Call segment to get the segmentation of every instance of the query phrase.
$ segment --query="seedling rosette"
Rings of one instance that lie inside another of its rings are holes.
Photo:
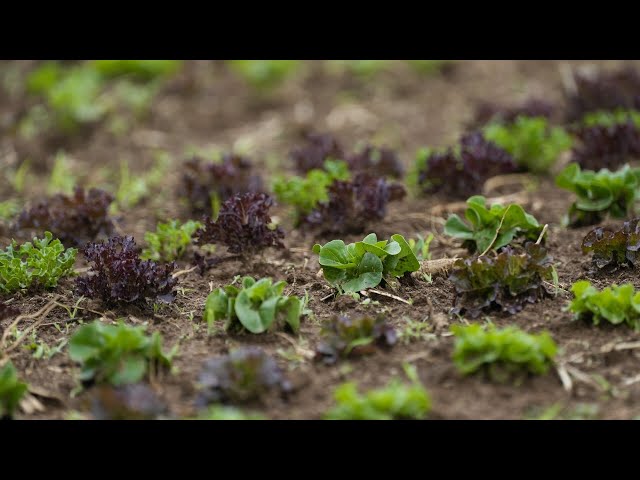
[[[384,280],[391,285],[395,284],[395,279],[409,273],[419,270],[420,264],[411,248],[403,236],[398,234],[392,235],[391,240],[378,241],[376,234],[371,232],[362,241],[346,245],[343,240],[333,240],[323,246],[318,244],[314,245],[313,252],[319,255],[319,262],[322,268],[325,279],[341,293],[353,293],[376,287]]]

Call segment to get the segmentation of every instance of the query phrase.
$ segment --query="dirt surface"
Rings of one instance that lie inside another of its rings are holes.
[[[640,289],[637,273],[626,269],[602,277],[589,274],[589,259],[581,254],[579,243],[590,228],[567,230],[560,223],[571,202],[571,195],[556,188],[550,178],[541,178],[530,188],[494,189],[489,197],[517,193],[521,204],[542,223],[549,223],[548,245],[556,263],[562,289],[557,295],[511,316],[492,315],[487,318],[499,326],[516,325],[530,332],[548,330],[561,348],[556,367],[545,376],[527,379],[522,385],[496,384],[478,376],[461,377],[451,359],[453,341],[448,325],[459,320],[447,316],[453,300],[452,287],[445,275],[434,275],[431,283],[420,280],[393,293],[412,304],[373,294],[368,304],[346,297],[323,299],[332,291],[320,275],[312,245],[332,238],[314,238],[292,229],[287,208],[277,207],[273,213],[286,230],[286,250],[268,251],[261,260],[224,262],[201,277],[196,271],[181,275],[177,300],[159,311],[128,307],[106,311],[99,301],[83,300],[74,319],[62,307],[54,308],[37,328],[37,338],[52,347],[72,335],[81,320],[125,318],[130,324],[146,324],[163,334],[166,345],[180,344],[176,374],[162,374],[152,384],[176,416],[193,416],[198,374],[204,360],[241,345],[258,345],[275,356],[295,387],[288,399],[273,396],[248,407],[274,419],[317,419],[333,404],[332,390],[344,381],[354,380],[364,389],[383,386],[391,377],[403,375],[402,363],[413,362],[432,399],[431,419],[514,419],[535,416],[557,403],[566,415],[586,409],[598,418],[627,419],[640,416],[639,349],[616,349],[616,345],[640,340],[640,335],[627,328],[595,327],[571,320],[571,314],[563,310],[570,296],[566,290],[575,280],[587,278],[600,287],[613,283],[630,282]],[[299,143],[301,133],[310,130],[334,132],[349,151],[359,142],[368,141],[396,148],[408,168],[419,146],[445,146],[457,141],[479,100],[514,103],[534,95],[555,102],[562,101],[562,66],[616,68],[622,62],[490,61],[464,61],[443,75],[419,76],[400,64],[372,79],[328,76],[312,64],[265,98],[258,95],[215,62],[187,62],[186,68],[162,90],[149,116],[124,135],[115,135],[104,126],[72,139],[39,139],[25,143],[6,130],[1,139],[2,168],[11,168],[27,158],[33,163],[33,176],[24,193],[31,201],[42,197],[55,153],[62,147],[72,160],[73,173],[87,184],[100,184],[102,167],[117,169],[121,159],[128,159],[134,174],[148,170],[158,150],[169,152],[175,164],[155,195],[118,217],[118,232],[133,235],[141,245],[144,233],[169,218],[190,218],[176,194],[187,149],[243,149],[254,159],[267,179],[276,170],[289,171],[287,152]],[[304,320],[298,337],[282,333],[231,335],[221,332],[209,336],[200,316],[209,291],[230,282],[237,275],[269,276],[289,283],[286,294],[310,295],[313,316]],[[305,358],[318,342],[321,322],[337,312],[349,315],[384,312],[402,337],[392,350],[328,366]],[[87,392],[75,396],[77,368],[64,351],[47,360],[33,358],[32,352],[19,347],[10,355],[23,380],[28,382],[43,408],[30,413],[20,412],[16,418],[65,418],[71,410],[85,411]],[[369,228],[381,237],[396,233],[411,237],[433,231],[432,255],[435,260],[462,253],[458,244],[442,235],[442,225],[449,212],[460,212],[461,205],[435,197],[410,198],[392,205],[385,220]],[[72,293],[74,279],[64,279],[53,292],[6,297],[25,313],[35,313],[54,298],[71,308],[79,298]],[[0,118],[5,126],[23,106],[4,94],[0,99]],[[410,321],[428,325],[418,335],[409,336]],[[563,385],[557,369],[568,372],[572,385]],[[190,269],[191,249],[177,270]],[[19,233],[4,231],[2,246]],[[1,69],[17,68],[14,62],[4,62]],[[87,267],[79,254],[76,269]],[[9,197],[8,187],[3,187],[1,200]],[[24,321],[21,330],[41,319]],[[12,322],[11,318],[0,322],[3,330]],[[359,240],[362,236],[346,236],[345,241]]]

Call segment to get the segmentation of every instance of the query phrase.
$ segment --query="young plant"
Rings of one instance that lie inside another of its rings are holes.
[[[333,240],[322,246],[318,244],[314,245],[313,252],[319,255],[319,262],[322,268],[325,279],[341,293],[352,293],[376,287],[384,280],[391,283],[397,277],[401,277],[407,273],[416,271],[420,268],[420,264],[411,248],[404,238],[398,234],[392,235],[391,240],[378,241],[375,233],[370,233],[362,241],[346,245],[342,240]]]
[[[622,227],[618,230],[608,227],[598,227],[588,233],[583,240],[582,245],[582,251],[584,255],[593,252],[592,262],[598,269],[612,271],[618,268],[618,266],[629,263],[633,266],[638,265],[638,252],[640,249],[640,218],[635,218],[623,223]]]
[[[7,293],[12,293],[19,290],[43,288],[47,289],[55,287],[61,277],[71,274],[75,260],[77,250],[72,248],[66,249],[58,239],[53,240],[51,232],[46,232],[43,239],[34,238],[32,242],[28,242],[18,247],[15,240],[4,250],[0,252],[0,291]]]
[[[111,194],[99,189],[91,189],[87,192],[80,187],[76,187],[72,196],[58,194],[38,203],[31,208],[23,211],[17,219],[16,228],[21,229],[50,230],[64,245],[73,246],[80,246],[101,236],[107,236],[111,234],[114,227],[112,219],[108,215],[109,207],[114,198]]]
[[[172,301],[175,297],[174,287],[177,283],[177,279],[172,277],[172,273],[175,268],[175,263],[169,263],[161,265],[149,260],[144,261],[139,258],[139,253],[133,237],[122,237],[116,236],[103,243],[91,243],[84,247],[83,254],[88,261],[93,263],[89,275],[77,279],[76,289],[78,294],[91,298],[99,298],[108,305],[132,303],[144,304],[147,299],[167,303]]]
[[[339,160],[344,158],[343,150],[336,138],[329,134],[312,134],[307,135],[305,139],[306,143],[302,146],[295,149],[289,154],[294,164],[296,170],[303,175],[312,170],[325,168],[327,160]]]
[[[430,233],[425,239],[422,235],[418,234],[416,239],[409,239],[408,242],[409,246],[419,262],[431,259],[431,254],[429,250],[430,244],[433,240],[435,238],[433,234]]]
[[[441,192],[447,195],[458,198],[476,194],[480,192],[485,181],[491,177],[516,171],[517,167],[511,155],[494,143],[489,141],[479,132],[475,132],[462,137],[458,146],[441,151],[432,151],[428,149],[424,149],[419,152],[416,161],[414,176],[418,187],[425,193]]]
[[[70,359],[81,364],[80,380],[86,385],[107,383],[117,386],[126,384],[137,383],[147,376],[150,368],[171,367],[173,357],[177,350],[175,346],[169,354],[162,351],[162,337],[159,332],[155,332],[150,336],[146,335],[146,326],[130,326],[121,321],[116,325],[107,325],[97,320],[91,323],[81,326],[71,338],[68,347]]]
[[[640,331],[640,292],[636,292],[632,284],[628,283],[619,286],[614,284],[599,291],[587,280],[583,280],[574,283],[571,288],[574,297],[566,309],[574,313],[574,319],[592,321],[594,325],[598,325],[604,320],[615,325],[626,324],[636,331]]]
[[[487,126],[484,130],[484,135],[486,139],[493,142],[511,154],[518,165],[525,170],[535,173],[547,173],[561,153],[569,149],[572,144],[572,139],[561,127],[550,127],[547,119],[540,117],[529,117],[519,116],[512,124],[505,124],[495,123]]]
[[[322,234],[333,233],[343,234],[354,233],[362,233],[370,223],[382,220],[386,215],[388,202],[401,199],[407,194],[402,184],[391,184],[381,177],[375,177],[365,173],[359,173],[350,181],[335,181],[329,188],[327,201],[319,203],[317,207],[304,220],[305,224],[312,229],[320,229]]]
[[[298,332],[300,323],[300,317],[306,313],[305,300],[298,297],[282,295],[287,282],[281,281],[274,284],[270,278],[265,278],[257,281],[251,277],[243,277],[242,282],[242,288],[231,285],[219,288],[210,293],[206,301],[203,318],[208,324],[210,331],[215,321],[226,320],[225,329],[237,331],[245,329],[252,333],[261,333],[283,323],[289,326],[293,332]]]
[[[79,125],[96,123],[107,114],[109,107],[105,97],[101,96],[103,85],[101,76],[95,69],[80,65],[66,68],[55,62],[48,62],[31,73],[27,79],[27,86],[30,93],[42,96],[46,105],[53,115],[53,122],[64,132],[68,133],[78,129]]]
[[[397,178],[402,178],[405,172],[402,164],[395,151],[387,148],[377,148],[371,145],[366,145],[362,150],[347,157],[346,161],[353,172],[375,172],[376,175]]]
[[[11,418],[18,406],[20,401],[28,389],[27,385],[18,379],[16,370],[12,363],[8,362],[4,367],[0,368],[0,419],[7,418]]]
[[[209,244],[221,244],[227,247],[229,252],[249,256],[267,247],[274,247],[283,248],[284,246],[281,240],[284,236],[284,231],[279,227],[272,224],[269,210],[273,203],[272,198],[264,193],[248,193],[241,196],[237,195],[230,198],[222,204],[218,217],[215,221],[210,217],[205,217],[204,226],[195,233],[196,244],[200,245]]]
[[[640,158],[640,113],[638,113],[639,125],[635,125],[630,119],[623,123],[615,123],[611,125],[597,125],[577,128],[574,133],[578,141],[572,152],[572,161],[578,163],[582,168],[594,170],[604,168],[618,168],[629,161]]]
[[[497,250],[511,243],[515,238],[536,241],[541,233],[543,228],[533,216],[525,212],[523,208],[515,203],[505,206],[498,204],[494,204],[488,209],[486,205],[486,199],[482,196],[472,196],[467,201],[468,207],[464,215],[470,225],[462,221],[457,214],[450,215],[444,227],[444,233],[458,239],[464,240],[463,245],[471,252],[485,253],[490,248]]]
[[[614,173],[607,169],[603,169],[598,172],[587,170],[582,172],[578,164],[572,163],[561,172],[556,179],[556,184],[560,187],[576,194],[577,199],[570,208],[567,221],[569,225],[575,227],[595,224],[600,222],[608,215],[614,218],[624,218],[635,214],[638,207],[637,203],[640,196],[640,168],[632,168],[626,165]]]
[[[427,392],[418,380],[416,371],[407,369],[411,374],[412,385],[406,385],[398,379],[392,379],[385,388],[370,390],[363,394],[358,393],[357,386],[353,383],[345,383],[338,387],[333,394],[337,405],[325,414],[324,418],[328,420],[382,420],[407,419],[419,420],[425,418],[431,407],[431,401]]]
[[[202,406],[212,403],[224,402],[229,403],[241,403],[259,399],[272,391],[278,391],[283,394],[287,394],[292,388],[274,359],[258,347],[245,347],[232,351],[226,355],[210,359],[206,361],[199,377],[199,382],[201,391],[197,403]]]
[[[315,169],[308,171],[305,177],[292,177],[288,179],[282,176],[275,179],[273,186],[273,190],[278,200],[283,204],[292,205],[295,209],[295,221],[297,225],[321,202],[328,200],[328,188],[335,180],[349,180],[350,174],[347,165],[341,161],[326,160],[324,169]]]
[[[352,318],[341,315],[335,315],[323,327],[321,331],[322,340],[316,350],[316,357],[321,359],[327,364],[332,364],[342,357],[357,356],[375,353],[379,347],[384,348],[392,347],[397,341],[397,334],[395,330],[386,320],[383,316],[373,317],[368,316]]]
[[[492,325],[486,328],[478,324],[471,324],[466,326],[454,325],[450,328],[456,338],[454,348],[453,359],[457,367],[462,374],[467,375],[481,371],[487,374],[492,380],[505,381],[515,376],[533,374],[537,375],[546,373],[552,364],[558,348],[550,335],[546,332],[535,335],[528,334],[516,327],[507,327],[499,330]]]
[[[481,313],[496,309],[511,314],[515,314],[524,308],[527,303],[534,303],[550,295],[544,283],[557,283],[557,274],[550,257],[544,247],[530,242],[520,252],[506,246],[500,254],[457,260],[449,277],[454,286],[456,295],[451,313],[469,316],[476,319]]]
[[[262,190],[262,178],[256,173],[250,160],[240,155],[224,154],[219,162],[207,163],[196,157],[184,163],[184,172],[181,186],[180,195],[186,198],[193,214],[199,215],[204,214],[211,215],[215,218],[218,213],[219,204],[236,195],[241,195],[247,193],[255,193]]]
[[[156,232],[149,232],[145,233],[145,240],[149,246],[142,251],[141,257],[143,260],[164,261],[166,262],[176,260],[182,256],[187,248],[192,242],[192,237],[196,230],[202,228],[203,224],[190,220],[182,225],[178,220],[172,220],[166,223],[159,223],[156,228]]]

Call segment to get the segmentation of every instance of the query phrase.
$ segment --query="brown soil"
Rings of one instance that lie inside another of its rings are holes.
[[[614,345],[640,340],[639,335],[627,328],[595,327],[572,321],[570,313],[562,311],[570,295],[564,291],[513,316],[491,315],[484,318],[500,326],[515,325],[532,332],[549,330],[561,349],[556,363],[569,371],[573,386],[565,390],[556,369],[544,376],[528,379],[520,386],[494,384],[479,376],[461,377],[451,361],[453,339],[447,325],[458,320],[446,316],[453,302],[452,288],[445,275],[434,275],[431,284],[421,280],[393,292],[413,305],[376,295],[368,305],[346,297],[323,300],[332,291],[319,275],[311,245],[329,238],[314,238],[292,229],[286,208],[279,207],[273,212],[287,230],[286,250],[267,252],[263,259],[252,262],[230,261],[208,271],[203,278],[193,271],[180,277],[178,300],[158,312],[132,307],[105,311],[100,302],[84,300],[79,306],[99,312],[108,319],[123,318],[161,332],[168,346],[180,343],[180,353],[175,362],[177,373],[161,375],[153,384],[176,416],[193,415],[197,376],[204,360],[240,345],[258,345],[274,355],[293,383],[295,391],[286,400],[274,397],[249,407],[275,419],[317,419],[333,404],[332,391],[343,381],[354,380],[364,389],[383,386],[391,377],[403,375],[402,363],[412,361],[432,398],[431,419],[484,419],[521,418],[539,413],[557,403],[568,416],[585,404],[592,406],[599,418],[629,419],[640,415],[640,382],[638,378],[639,349],[615,350]],[[158,220],[188,217],[176,194],[181,172],[179,166],[188,147],[229,149],[243,145],[262,167],[267,178],[274,168],[287,169],[286,153],[299,141],[301,132],[311,129],[335,133],[349,149],[361,141],[381,142],[399,150],[408,167],[418,146],[444,146],[457,140],[479,99],[513,103],[532,95],[555,101],[562,101],[561,63],[576,67],[593,63],[604,69],[616,68],[622,62],[460,61],[447,75],[418,76],[401,64],[371,80],[329,77],[311,63],[306,70],[265,98],[255,94],[216,62],[188,62],[186,69],[161,92],[148,118],[120,137],[102,126],[74,140],[44,139],[25,144],[8,131],[1,136],[2,166],[8,169],[29,157],[36,170],[25,191],[28,199],[40,198],[57,148],[64,148],[73,162],[73,172],[88,183],[100,183],[99,167],[117,168],[121,159],[128,159],[135,174],[150,167],[155,150],[168,151],[176,164],[156,195],[119,217],[118,231],[136,236],[139,243]],[[209,334],[199,318],[209,290],[229,283],[237,275],[269,276],[288,281],[287,294],[310,295],[313,316],[305,320],[297,337],[280,333],[257,335]],[[281,353],[313,350],[319,338],[320,324],[336,312],[350,315],[383,312],[401,333],[411,320],[431,325],[421,338],[403,339],[391,350],[325,367],[301,356],[299,362],[287,361]],[[575,281],[586,277],[600,287],[613,283],[630,282],[640,289],[637,272],[624,270],[605,276],[593,276],[578,246],[588,229],[566,230],[560,223],[572,196],[554,187],[552,179],[540,179],[534,191],[522,192],[521,203],[543,223],[549,223],[548,246],[555,259],[562,289],[566,289]],[[11,356],[22,378],[30,384],[45,409],[31,413],[19,412],[17,418],[64,418],[70,410],[84,411],[87,392],[72,398],[77,370],[64,351],[48,360],[34,359],[30,350],[18,349]],[[393,203],[385,220],[369,228],[380,236],[434,232],[433,258],[445,258],[461,252],[458,245],[442,235],[442,219],[459,207],[435,196]],[[52,346],[73,334],[79,321],[91,321],[99,315],[82,309],[73,320],[62,307],[53,309],[37,330],[38,339]],[[8,297],[25,313],[37,312],[57,294],[61,304],[74,306],[73,279],[63,280],[54,292]],[[8,125],[23,105],[4,93],[0,100],[0,125]],[[0,71],[28,66],[4,61]],[[2,200],[12,195],[7,185],[2,187]],[[191,267],[187,259],[179,262],[179,271]],[[491,197],[512,192],[505,189],[490,192]],[[6,231],[1,243],[3,247],[13,235]],[[19,328],[24,329],[35,320],[25,320]],[[13,320],[9,319],[0,322],[4,330]],[[87,266],[79,259],[76,269]]]

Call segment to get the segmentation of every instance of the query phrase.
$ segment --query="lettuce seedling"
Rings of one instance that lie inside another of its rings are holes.
[[[278,200],[283,204],[292,205],[295,209],[295,222],[297,225],[321,202],[328,200],[328,187],[336,180],[347,180],[351,177],[346,162],[338,161],[326,160],[324,169],[313,169],[307,172],[306,177],[292,177],[288,179],[282,176],[275,179],[273,186],[273,190]]]
[[[322,340],[316,350],[316,357],[328,364],[333,364],[341,357],[357,356],[375,353],[380,348],[392,347],[397,341],[397,334],[395,330],[386,320],[383,316],[372,317],[367,316],[352,318],[341,315],[332,317],[323,327],[321,331]]]
[[[301,174],[305,174],[311,170],[326,168],[328,159],[335,161],[344,158],[343,150],[336,138],[330,134],[312,134],[306,135],[306,144],[291,151],[290,156],[294,164],[295,169]]]
[[[557,352],[557,346],[547,331],[536,335],[529,334],[516,327],[508,327],[498,330],[493,324],[487,327],[477,324],[471,324],[466,326],[454,325],[450,328],[456,338],[454,348],[453,359],[457,367],[462,374],[467,375],[481,371],[487,374],[492,380],[505,381],[515,376],[531,374],[543,374],[547,372]]]
[[[0,419],[7,418],[11,418],[18,406],[20,401],[28,389],[27,385],[18,379],[16,370],[12,363],[8,362],[4,367],[0,368]]]
[[[81,326],[71,338],[68,348],[70,359],[81,364],[80,380],[85,384],[99,384],[108,383],[116,386],[140,382],[148,373],[150,366],[171,368],[172,360],[177,351],[177,345],[169,353],[165,353],[162,348],[162,337],[158,331],[149,336],[145,334],[146,326],[130,326],[121,321],[116,325],[107,325],[97,320],[92,323]]]
[[[633,124],[630,119],[623,123],[615,123],[611,125],[598,125],[575,128],[574,133],[578,141],[572,152],[572,161],[579,164],[582,168],[594,170],[604,168],[618,168],[631,160],[640,158],[640,126]],[[640,112],[637,117],[640,119]]]
[[[284,236],[284,231],[278,226],[273,225],[269,213],[269,209],[274,203],[271,197],[263,193],[247,193],[241,196],[237,195],[230,198],[222,204],[216,221],[209,217],[204,218],[204,226],[195,232],[196,244],[200,245],[211,244],[223,244],[231,253],[249,256],[267,247],[285,248],[281,240]]]
[[[219,162],[211,163],[206,163],[197,157],[185,162],[180,195],[186,198],[193,214],[199,215],[204,214],[211,215],[215,218],[218,214],[219,204],[236,195],[260,192],[263,187],[262,177],[255,172],[252,162],[247,158],[239,155],[231,154],[224,154]]]
[[[547,119],[540,117],[526,117],[520,116],[511,124],[494,123],[484,128],[484,135],[486,139],[493,142],[511,154],[516,162],[521,168],[534,173],[547,173],[549,169],[563,152],[571,148],[572,138],[560,127],[551,127]]]
[[[380,284],[383,278],[388,282],[392,282],[394,278],[416,271],[420,268],[420,264],[411,248],[404,238],[398,234],[392,235],[391,240],[378,241],[375,233],[370,233],[362,241],[346,245],[342,240],[333,240],[322,246],[318,244],[314,245],[313,252],[319,255],[319,262],[322,268],[325,279],[341,293],[357,292],[375,287]]]
[[[64,245],[73,246],[81,246],[102,236],[107,236],[111,234],[114,227],[113,222],[108,213],[114,197],[108,192],[93,188],[86,192],[81,187],[76,187],[72,196],[58,194],[38,203],[31,208],[23,211],[17,219],[16,228],[21,229],[50,230]]]
[[[456,146],[442,151],[421,150],[416,158],[415,173],[417,186],[425,193],[431,193],[440,192],[458,198],[476,194],[480,192],[485,181],[490,177],[514,172],[517,168],[513,158],[509,153],[484,137],[479,131],[464,136]]]
[[[593,322],[594,325],[598,325],[604,320],[612,324],[617,325],[625,323],[636,331],[640,331],[640,292],[636,292],[633,285],[629,283],[618,286],[614,284],[599,291],[587,280],[583,280],[574,283],[571,288],[574,297],[570,303],[565,309],[574,313],[574,319],[580,319]]]
[[[434,238],[434,235],[430,233],[426,238],[426,239],[418,233],[416,239],[409,239],[408,243],[410,247],[419,262],[431,259],[431,254],[429,250],[430,245]]]
[[[258,347],[245,347],[231,351],[228,355],[210,359],[206,361],[199,377],[200,388],[201,392],[197,401],[198,405],[203,406],[208,404],[221,402],[230,403],[241,403],[259,399],[271,391],[278,391],[283,394],[290,392],[292,387],[273,358]]]
[[[15,240],[4,250],[0,252],[0,291],[7,293],[12,293],[19,290],[43,288],[47,289],[55,287],[61,277],[71,274],[75,261],[77,250],[73,248],[65,249],[59,239],[54,240],[51,232],[46,232],[43,239],[34,238],[32,242],[27,242],[18,247]]]
[[[587,170],[582,172],[578,164],[572,163],[565,168],[556,178],[556,184],[561,188],[571,191],[576,194],[577,199],[571,206],[567,216],[567,221],[570,226],[584,226],[599,223],[608,215],[614,218],[623,218],[634,215],[637,211],[640,194],[640,168],[631,168],[628,164],[614,172],[604,168],[598,172]]]
[[[543,228],[533,216],[525,212],[523,208],[515,203],[505,206],[498,204],[494,204],[488,209],[486,205],[486,199],[482,196],[472,196],[467,201],[468,207],[465,213],[465,217],[471,225],[463,222],[457,214],[450,214],[444,228],[444,234],[464,240],[463,245],[471,252],[485,253],[489,248],[497,250],[511,243],[515,238],[535,241],[541,233]]]
[[[406,385],[398,379],[391,380],[386,387],[367,391],[365,394],[359,394],[356,384],[350,382],[343,384],[336,389],[334,393],[335,400],[337,405],[325,414],[324,418],[328,420],[381,420],[408,419],[419,420],[425,418],[431,407],[431,401],[427,392],[418,380],[414,369],[412,373],[412,385]]]
[[[175,297],[174,287],[178,280],[171,275],[175,267],[175,263],[169,263],[160,265],[150,260],[141,261],[133,236],[122,237],[116,236],[103,243],[91,243],[86,245],[83,250],[84,257],[92,264],[89,275],[78,278],[76,285],[76,292],[89,298],[99,298],[108,305],[113,305],[125,303],[135,303],[144,304],[147,299],[167,303],[173,301]]]
[[[192,237],[196,230],[204,226],[199,222],[190,220],[183,224],[176,220],[172,220],[166,223],[159,223],[156,228],[156,232],[149,232],[145,233],[145,240],[149,246],[142,251],[141,257],[143,260],[164,261],[166,262],[176,260],[182,256],[187,248],[192,242]]]
[[[321,203],[304,219],[304,223],[311,229],[320,229],[322,234],[335,233],[341,234],[354,233],[362,233],[370,223],[382,220],[386,216],[387,205],[390,201],[401,200],[406,194],[404,187],[398,183],[388,183],[385,178],[372,176],[366,173],[358,173],[352,181],[334,181],[328,190],[329,199]]]
[[[242,282],[242,288],[231,285],[219,288],[210,293],[206,301],[203,317],[211,330],[215,321],[226,319],[225,329],[237,331],[245,329],[252,333],[261,333],[283,323],[289,326],[293,332],[298,332],[300,323],[300,317],[306,313],[306,301],[296,296],[286,296],[282,294],[286,285],[284,281],[273,283],[270,278],[264,278],[258,281],[251,277],[243,277]]]
[[[455,289],[454,305],[450,313],[470,316],[476,319],[481,313],[496,309],[511,314],[519,312],[529,303],[534,303],[550,295],[544,283],[557,283],[557,274],[547,250],[542,246],[529,241],[521,251],[506,246],[501,253],[494,256],[481,256],[476,258],[460,259],[455,262],[449,278]]]
[[[638,265],[638,252],[640,249],[640,218],[636,218],[623,223],[622,227],[618,230],[608,227],[598,227],[588,233],[583,240],[582,245],[583,254],[587,254],[593,252],[592,262],[599,269],[605,269],[611,271],[615,270],[620,265],[629,263],[633,266]]]

